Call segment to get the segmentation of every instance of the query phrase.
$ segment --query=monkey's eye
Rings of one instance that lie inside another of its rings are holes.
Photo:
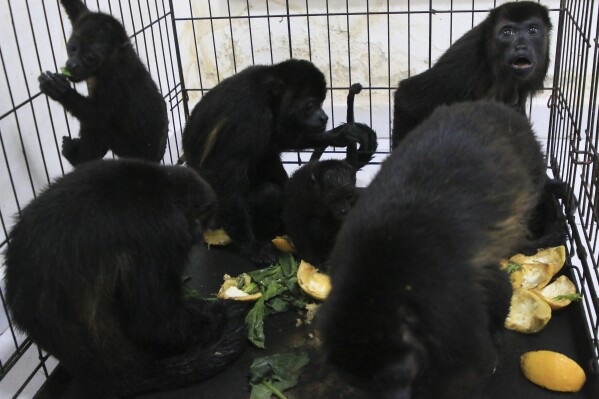
[[[305,114],[305,115],[309,115],[313,113],[316,108],[315,104],[311,102],[309,103],[308,103],[304,106],[303,110]]]
[[[310,110],[314,108],[315,108],[315,103],[312,101],[305,103],[305,108],[306,110]]]
[[[535,35],[539,32],[539,28],[537,26],[531,25],[533,26],[530,26],[528,30],[531,35]]]
[[[83,58],[84,63],[87,65],[93,65],[96,63],[97,59],[97,58],[95,55],[91,54],[86,54]]]
[[[67,48],[67,49],[70,53],[74,53],[76,52],[78,48],[76,44],[74,43],[68,43]]]
[[[510,27],[507,27],[503,28],[502,32],[501,32],[503,36],[508,37],[513,35],[514,34],[514,30]]]

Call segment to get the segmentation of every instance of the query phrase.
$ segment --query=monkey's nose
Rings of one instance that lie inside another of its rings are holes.
[[[66,69],[72,72],[74,72],[78,70],[80,66],[80,64],[78,61],[72,60],[68,60],[66,64]]]
[[[527,47],[526,43],[522,42],[520,42],[516,44],[515,49],[518,50],[522,50],[527,49]]]
[[[327,115],[323,113],[322,115],[321,113],[320,120],[323,125],[327,123],[328,121],[328,117]]]

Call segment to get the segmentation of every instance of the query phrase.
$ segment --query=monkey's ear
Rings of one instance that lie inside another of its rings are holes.
[[[80,0],[61,0],[61,3],[63,6],[71,23],[75,23],[77,19],[78,19],[83,15],[90,12],[86,5]]]

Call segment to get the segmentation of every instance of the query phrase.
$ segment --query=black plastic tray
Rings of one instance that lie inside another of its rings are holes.
[[[488,387],[485,399],[568,399],[572,398],[599,399],[599,378],[588,370],[591,356],[591,346],[586,336],[578,303],[555,312],[549,323],[539,334],[527,335],[505,330],[505,344],[499,366]],[[346,398],[358,399],[368,397],[352,390],[327,367],[318,351],[317,334],[313,326],[303,323],[298,327],[295,322],[304,317],[293,310],[285,313],[269,316],[265,322],[266,349],[260,350],[248,344],[247,350],[232,366],[220,375],[196,385],[172,391],[140,395],[138,399],[245,399],[249,398],[248,371],[254,358],[274,353],[307,350],[312,361],[305,369],[297,387],[284,393],[290,399],[323,399]],[[587,375],[587,383],[580,393],[559,393],[546,390],[535,385],[524,378],[519,369],[520,355],[528,351],[542,349],[553,350],[567,355],[583,366]],[[188,284],[204,297],[213,294],[221,284],[223,274],[236,275],[255,268],[239,256],[218,248],[208,249],[202,246],[194,251],[189,272],[191,279]],[[39,393],[35,399],[77,399],[89,397],[77,384],[71,381],[66,371],[59,366]]]

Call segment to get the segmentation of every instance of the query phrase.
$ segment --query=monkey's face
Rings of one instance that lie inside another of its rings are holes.
[[[324,98],[317,98],[304,91],[298,92],[290,91],[283,95],[277,108],[276,116],[277,130],[278,134],[274,138],[282,148],[293,149],[300,149],[309,147],[314,137],[321,137],[327,126],[328,116],[321,107]]]
[[[87,79],[94,75],[101,61],[102,52],[98,46],[92,46],[84,40],[80,40],[78,37],[72,36],[67,43],[67,48],[68,58],[65,67],[69,74],[68,79],[76,83]]]
[[[392,335],[373,328],[360,337],[353,336],[353,342],[342,342],[338,344],[329,345],[327,359],[349,383],[359,388],[376,395],[377,398],[400,399],[408,399],[412,397],[412,387],[423,369],[424,361],[424,352],[419,341],[413,335],[406,336],[402,332],[403,328],[399,327]],[[342,341],[344,338],[336,337]]]
[[[495,27],[495,45],[500,57],[500,61],[504,68],[519,80],[527,80],[545,72],[548,41],[548,29],[540,18],[535,17],[531,17],[520,22],[506,20],[499,20]]]
[[[316,132],[323,132],[326,128],[328,120],[328,116],[325,112],[321,107],[322,104],[315,99],[309,99],[300,109],[301,115],[299,119],[302,120],[305,127],[307,131]]]
[[[323,161],[313,173],[311,179],[315,189],[319,196],[322,202],[322,206],[338,221],[343,221],[348,215],[356,200],[356,192],[355,188],[356,182],[356,173],[348,163],[332,160],[327,161]]]
[[[354,185],[349,184],[344,187],[337,187],[330,189],[328,193],[325,196],[325,202],[329,211],[335,219],[341,221],[345,219],[349,213],[355,201],[355,194]]]
[[[100,74],[103,70],[107,70],[106,65],[113,61],[118,61],[115,56],[122,47],[130,43],[121,25],[110,16],[94,13],[89,13],[80,18],[77,22],[67,43],[68,60],[66,61],[65,68],[69,73],[68,78],[75,83],[83,81]]]
[[[284,120],[286,125],[300,131],[310,134],[319,134],[325,131],[328,120],[328,116],[322,108],[322,100],[306,95],[301,95],[294,98],[292,97],[285,99],[281,105],[281,116]]]

